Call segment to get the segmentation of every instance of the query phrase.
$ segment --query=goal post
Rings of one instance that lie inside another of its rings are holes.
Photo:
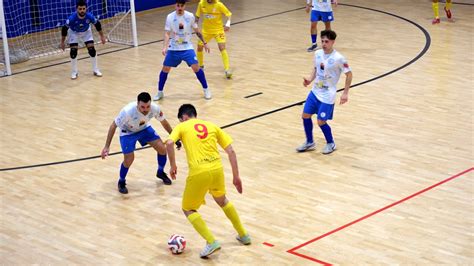
[[[3,71],[6,75],[10,75],[12,71],[9,66],[17,63],[26,61],[33,58],[50,56],[64,53],[59,46],[61,35],[61,29],[69,15],[76,11],[76,0],[30,0],[26,1],[12,0],[0,0],[0,14],[3,14],[3,21],[1,16],[0,18],[2,32],[2,51],[5,56],[0,56],[0,71],[3,63],[5,69],[9,68],[11,71]],[[87,0],[87,11],[100,20],[102,25],[103,30],[109,42],[122,45],[133,46],[138,46],[134,0]],[[93,25],[94,41],[99,42],[100,39]],[[10,63],[5,62],[9,59]]]

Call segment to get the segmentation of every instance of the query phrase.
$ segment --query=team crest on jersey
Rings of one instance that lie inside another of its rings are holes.
[[[320,69],[323,70],[325,69],[325,66],[323,62],[321,62],[320,65]]]
[[[145,124],[145,121],[141,120],[139,123],[139,126],[141,126]]]
[[[328,61],[329,66],[330,65],[334,63],[334,59],[332,58],[331,57]]]

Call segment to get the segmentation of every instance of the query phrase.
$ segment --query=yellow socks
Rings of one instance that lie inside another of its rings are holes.
[[[204,65],[203,60],[204,55],[203,57],[203,51],[197,51],[197,58],[199,65],[199,66],[203,66]]]
[[[248,235],[242,224],[239,217],[237,212],[234,206],[231,202],[229,202],[221,209],[223,210],[225,214],[232,223],[234,228],[235,228],[239,235],[240,236]]]
[[[446,2],[446,6],[445,4],[446,10],[450,10],[451,8],[452,3],[450,2]]]
[[[221,51],[222,60],[223,62],[225,72],[226,71],[228,71],[230,66],[229,59],[229,57],[226,49],[225,49]]]
[[[439,18],[439,3],[432,3],[432,8],[434,13],[434,17],[437,18]]]
[[[215,239],[213,235],[209,229],[199,213],[195,212],[193,213],[187,217],[190,222],[198,233],[208,242],[206,243],[212,243],[216,240]]]

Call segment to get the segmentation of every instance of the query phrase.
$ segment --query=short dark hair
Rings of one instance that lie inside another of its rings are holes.
[[[137,100],[138,102],[140,101],[145,103],[149,103],[147,102],[151,101],[151,97],[149,93],[147,92],[142,92],[137,96]]]
[[[330,40],[335,40],[337,36],[336,32],[335,32],[331,30],[324,30],[322,31],[321,32],[321,38],[325,36],[326,37]]]
[[[77,0],[76,4],[76,8],[80,6],[87,6],[87,4],[86,0]]]
[[[197,112],[195,107],[191,104],[184,104],[180,106],[178,113],[178,119],[182,119],[182,116],[185,114],[189,116],[190,117],[197,117]]]
[[[187,0],[176,0],[176,4],[184,4],[182,5],[186,4]]]

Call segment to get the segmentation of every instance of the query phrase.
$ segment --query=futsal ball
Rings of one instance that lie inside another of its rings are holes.
[[[168,247],[170,251],[174,254],[179,254],[183,252],[186,246],[186,241],[184,237],[179,235],[174,234],[172,235],[171,235],[168,241]]]

